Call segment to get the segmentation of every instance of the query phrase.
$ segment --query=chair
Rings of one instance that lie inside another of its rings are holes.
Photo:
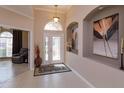
[[[15,54],[13,54],[12,58],[12,62],[15,63],[19,64],[22,63],[23,63],[27,60],[28,63],[28,48],[21,48],[19,53]]]

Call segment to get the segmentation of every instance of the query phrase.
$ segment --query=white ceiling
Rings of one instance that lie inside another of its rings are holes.
[[[32,18],[33,18],[33,9],[39,9],[44,11],[55,12],[55,6],[53,5],[0,5],[0,7],[4,8],[11,11],[15,12],[24,16],[26,16]],[[58,5],[57,10],[58,13],[65,13],[70,9],[71,5]]]

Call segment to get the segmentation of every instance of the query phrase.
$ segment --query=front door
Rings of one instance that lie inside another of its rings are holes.
[[[44,64],[61,63],[65,62],[64,61],[64,36],[63,32],[57,31],[45,31],[44,34],[44,41],[43,39],[44,43]]]

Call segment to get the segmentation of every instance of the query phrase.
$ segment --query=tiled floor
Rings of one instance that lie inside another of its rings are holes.
[[[33,75],[33,71],[30,71],[27,69],[27,65],[29,64],[12,64],[11,61],[3,61],[5,62],[0,62],[0,87],[7,88],[5,87],[13,88],[17,88],[15,87],[22,88],[84,88],[89,87],[89,85],[76,75],[73,71],[69,72],[60,73],[47,75],[42,76],[38,76],[34,77]]]
[[[2,87],[4,83],[6,83],[8,80],[13,78],[23,73],[25,73],[23,72],[30,70],[28,68],[28,64],[24,63],[25,64],[14,64],[10,61],[12,60],[7,60],[9,59],[5,60],[0,60],[0,87]]]
[[[20,75],[15,78],[12,79],[5,83],[2,87],[7,88],[5,87],[9,88],[7,87],[12,88],[85,88],[89,87],[88,85],[77,76],[72,72],[59,73],[55,74],[46,75],[42,76],[38,76],[34,77],[33,75],[33,71],[28,71]]]

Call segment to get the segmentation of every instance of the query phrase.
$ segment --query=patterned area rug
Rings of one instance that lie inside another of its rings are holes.
[[[72,70],[70,69],[63,63],[53,63],[55,64],[43,65],[39,68],[40,67],[36,67],[34,71],[34,76],[46,75],[51,74],[57,73],[68,72]]]

